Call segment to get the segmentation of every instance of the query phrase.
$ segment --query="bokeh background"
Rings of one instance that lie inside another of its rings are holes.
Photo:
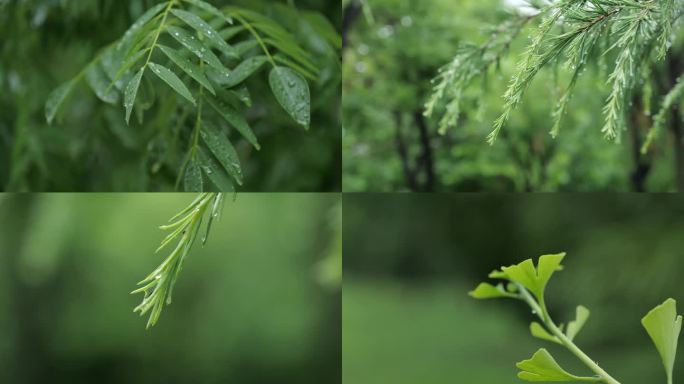
[[[556,70],[543,70],[531,85],[522,103],[513,114],[493,147],[484,143],[494,121],[501,114],[504,92],[533,31],[534,22],[520,33],[511,46],[510,53],[500,61],[499,71],[489,71],[486,82],[477,79],[464,94],[460,119],[443,137],[437,133],[442,114],[439,110],[431,119],[423,116],[424,106],[432,92],[433,80],[440,68],[453,60],[461,43],[483,44],[502,21],[510,19],[509,12],[520,12],[523,0],[344,0],[343,39],[343,190],[348,191],[476,191],[499,192],[530,191],[671,191],[684,189],[684,147],[674,137],[682,132],[681,113],[648,156],[640,156],[638,150],[651,118],[639,112],[647,99],[655,114],[665,89],[670,89],[670,81],[683,72],[684,30],[680,27],[668,59],[659,62],[654,73],[652,96],[640,88],[636,90],[631,126],[619,144],[605,140],[600,130],[603,124],[602,108],[608,93],[605,68],[590,65],[579,79],[558,137],[554,141],[549,134],[553,122],[552,113],[571,72],[562,65]],[[615,62],[609,55],[605,62]]]
[[[165,307],[157,326],[145,331],[146,320],[131,312],[143,296],[129,294],[143,277],[159,264],[166,253],[153,254],[165,234],[157,228],[193,200],[194,194],[100,194],[0,195],[0,382],[21,384],[56,383],[312,383],[340,383],[341,358],[340,281],[321,280],[321,264],[339,253],[339,196],[320,194],[285,194],[253,195],[240,193],[235,202],[226,201],[222,218],[214,223],[206,247],[195,243],[175,288],[173,305]]]
[[[506,194],[412,195],[363,194],[344,196],[344,216],[343,374],[345,383],[363,384],[404,383],[517,383],[515,363],[528,358],[540,347],[546,347],[565,369],[577,374],[591,373],[562,347],[533,338],[528,329],[533,316],[523,303],[510,300],[478,301],[466,295],[492,270],[544,254],[566,251],[565,270],[555,275],[547,289],[547,301],[552,315],[558,323],[574,318],[575,305],[582,304],[591,310],[591,317],[576,340],[579,346],[622,383],[665,383],[665,376],[659,356],[639,321],[649,310],[669,297],[679,299],[679,312],[684,312],[681,279],[684,263],[684,198],[674,195],[602,194],[580,195],[571,194],[535,195]],[[684,376],[684,362],[681,357],[675,365],[675,382]]]
[[[0,139],[0,190],[41,192],[46,191],[89,192],[174,191],[176,169],[164,162],[170,144],[160,136],[170,127],[148,117],[142,125],[132,121],[130,127],[125,124],[123,106],[111,106],[97,99],[85,84],[80,85],[64,108],[62,119],[49,126],[45,121],[44,104],[50,92],[76,75],[104,47],[119,38],[141,14],[162,0],[98,0],[76,1],[36,0],[0,0]],[[308,51],[321,70],[319,82],[310,82],[312,98],[312,125],[308,131],[293,123],[274,98],[268,84],[268,72],[262,69],[248,84],[255,104],[247,116],[263,149],[257,152],[243,139],[234,138],[233,142],[240,156],[245,176],[243,191],[312,192],[341,190],[340,82],[341,78],[339,51],[330,52],[327,45],[311,32],[311,26],[281,11],[289,5],[295,5],[303,12],[319,12],[339,32],[342,9],[326,0],[210,0],[214,6],[238,5],[253,9],[271,17],[292,32],[301,46]]]

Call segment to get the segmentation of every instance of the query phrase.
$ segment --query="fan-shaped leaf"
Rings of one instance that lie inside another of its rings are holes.
[[[221,62],[217,56],[212,52],[210,48],[202,44],[197,38],[181,28],[173,26],[168,26],[166,29],[169,34],[190,51],[213,68],[222,73],[229,74],[230,72]]]
[[[131,113],[133,108],[140,84],[145,69],[143,66],[139,71],[130,81],[126,87],[124,94],[124,106],[126,110],[126,121],[128,125]]]
[[[221,131],[212,124],[207,121],[202,121],[201,134],[203,140],[207,146],[231,177],[233,177],[239,185],[242,185],[242,179],[243,179],[241,167],[237,153],[231,143]]]
[[[530,325],[530,331],[533,336],[541,339],[559,344],[561,344],[560,340],[556,336],[552,335],[540,324],[536,322],[532,322]]]
[[[212,97],[206,97],[210,105],[232,126],[238,130],[242,136],[246,139],[258,150],[260,150],[260,146],[256,137],[256,136],[242,115],[232,107]]]
[[[273,93],[280,104],[296,122],[308,128],[310,121],[310,94],[308,85],[305,79],[293,70],[285,67],[274,67],[270,73],[269,80]]]
[[[492,272],[489,276],[495,278],[507,279],[519,283],[532,292],[538,299],[542,297],[547,284],[554,272],[562,270],[561,263],[566,253],[560,253],[551,255],[544,255],[539,258],[538,266],[536,269],[532,260],[528,259],[516,265],[504,267],[499,271]]]
[[[651,310],[642,320],[642,324],[653,341],[661,357],[669,383],[671,383],[677,346],[682,324],[682,316],[678,316],[676,310],[676,301],[670,297],[665,302]]]
[[[233,70],[228,79],[223,85],[229,87],[233,87],[241,83],[261,68],[268,60],[266,56],[261,55],[248,58],[242,62],[236,67]]]
[[[58,112],[61,106],[67,98],[72,91],[77,82],[73,79],[63,84],[53,91],[49,96],[46,102],[45,109],[45,114],[48,124],[51,124]]]
[[[153,73],[154,73],[165,82],[179,94],[185,98],[193,104],[196,104],[195,100],[190,92],[183,82],[179,79],[177,75],[165,67],[158,64],[153,63],[149,63],[149,65]]]
[[[582,328],[586,322],[590,315],[590,311],[585,307],[580,305],[576,309],[576,318],[574,321],[570,321],[567,326],[566,334],[569,339],[573,340]]]
[[[193,28],[203,36],[204,36],[218,48],[218,49],[229,57],[234,58],[238,58],[238,57],[233,47],[232,47],[221,38],[220,34],[207,23],[198,16],[192,13],[183,10],[173,9],[171,12],[188,25]]]
[[[187,166],[185,171],[184,184],[185,191],[190,192],[202,192],[203,190],[202,174],[201,169],[196,159],[192,158],[189,162]]]
[[[522,371],[517,374],[520,379],[535,382],[560,382],[583,381],[589,381],[598,382],[602,380],[597,377],[580,377],[571,374],[562,369],[549,353],[548,351],[542,348],[535,353],[531,359],[525,360],[515,364]]]
[[[177,51],[171,48],[161,45],[157,45],[161,50],[165,54],[181,69],[205,88],[210,91],[211,94],[215,94],[215,91],[208,79],[206,77],[202,69],[184,57]]]
[[[502,284],[495,286],[488,283],[480,283],[473,291],[469,292],[470,296],[477,299],[505,298],[517,298],[517,296],[511,293],[506,291]]]

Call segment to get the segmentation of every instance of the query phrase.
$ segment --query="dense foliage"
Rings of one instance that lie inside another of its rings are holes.
[[[339,10],[331,10],[318,0],[296,2],[246,1],[210,1],[190,0],[117,2],[106,0],[84,3],[35,0],[26,2],[8,1],[0,3],[0,34],[5,42],[0,50],[0,85],[3,90],[0,130],[2,137],[0,182],[7,190],[200,190],[230,190],[234,184],[241,190],[336,190],[339,183],[339,119],[336,107],[339,103]]]
[[[378,0],[369,2],[348,1],[344,25],[344,145],[345,151],[344,190],[482,190],[491,191],[676,190],[684,186],[684,169],[681,133],[681,85],[677,81],[682,72],[681,1],[500,1],[462,1],[457,8],[449,1]],[[492,147],[484,143],[489,133]]]

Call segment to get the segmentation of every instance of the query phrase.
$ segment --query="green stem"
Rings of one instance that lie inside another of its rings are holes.
[[[522,298],[532,309],[553,335],[557,337],[563,346],[564,346],[603,380],[606,384],[621,384],[615,379],[599,366],[563,333],[556,325],[551,318],[546,308],[546,306],[542,298],[539,303],[533,298],[526,288],[516,282],[517,289],[521,292]]]
[[[157,30],[153,41],[149,49],[150,50],[143,68],[147,67],[150,61],[155,48],[157,44],[158,40],[165,25],[165,23],[169,13],[175,4],[177,0],[171,0],[165,10],[160,24]]]

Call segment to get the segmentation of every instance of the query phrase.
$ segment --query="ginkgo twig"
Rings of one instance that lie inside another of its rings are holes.
[[[520,371],[517,376],[522,379],[535,382],[540,381],[567,382],[575,381],[586,382],[602,382],[608,384],[621,384],[603,369],[574,343],[574,339],[589,318],[590,311],[581,305],[577,307],[575,320],[568,322],[565,327],[557,325],[552,319],[547,308],[544,294],[548,282],[554,273],[563,269],[562,263],[565,253],[540,256],[536,267],[530,258],[518,264],[495,270],[488,277],[508,281],[506,285],[500,282],[497,286],[487,283],[482,283],[469,293],[472,297],[479,299],[510,298],[525,302],[542,323],[532,322],[529,330],[534,337],[563,346],[595,373],[595,376],[577,376],[567,372],[558,364],[547,350],[543,348],[539,349],[530,359],[524,360],[516,364]],[[642,320],[642,324],[658,349],[666,372],[668,384],[672,384],[672,375],[678,337],[681,329],[682,317],[676,315],[676,301],[669,299],[650,311]]]

